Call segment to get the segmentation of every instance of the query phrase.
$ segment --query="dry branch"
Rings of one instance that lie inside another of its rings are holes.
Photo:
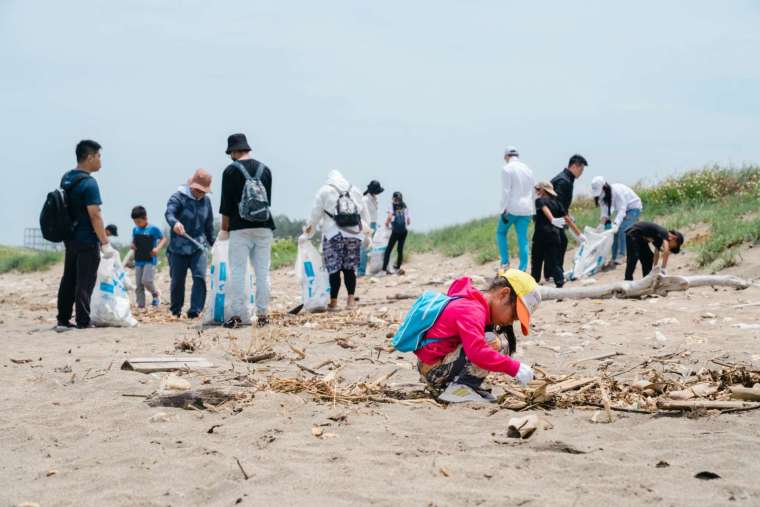
[[[760,408],[760,403],[756,403],[740,401],[701,400],[670,401],[666,400],[659,400],[657,403],[657,409],[668,411],[680,411],[700,409],[728,410],[745,409],[751,409]]]
[[[150,406],[157,407],[159,406],[181,408],[189,408],[193,407],[201,409],[220,405],[225,402],[233,400],[241,400],[254,397],[252,390],[239,387],[226,386],[228,387],[203,387],[193,390],[189,390],[181,392],[163,391],[158,391],[154,393],[145,400]]]

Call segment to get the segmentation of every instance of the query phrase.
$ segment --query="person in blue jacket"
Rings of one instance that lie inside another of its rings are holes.
[[[197,318],[203,310],[206,297],[206,272],[208,263],[205,249],[198,245],[213,245],[214,237],[213,212],[210,199],[207,195],[211,189],[212,176],[203,169],[198,169],[185,185],[180,186],[168,201],[165,217],[171,229],[168,257],[170,269],[171,285],[171,295],[170,312],[176,317],[180,316],[184,305],[186,276],[189,268],[193,278],[190,306],[186,316],[191,319]]]

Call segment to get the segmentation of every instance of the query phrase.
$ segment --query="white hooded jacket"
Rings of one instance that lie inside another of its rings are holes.
[[[505,165],[502,171],[502,186],[501,209],[510,214],[518,216],[531,216],[535,214],[535,190],[534,192],[535,181],[533,174],[530,168],[516,157],[511,157],[510,161]]]
[[[333,170],[329,174],[325,185],[321,187],[317,193],[307,226],[316,228],[317,224],[321,226],[323,237],[328,240],[339,234],[347,238],[363,239],[364,231],[370,231],[368,211],[364,203],[362,193],[345,179],[340,172]],[[356,205],[361,217],[361,231],[356,231],[339,228],[334,220],[325,211],[334,214],[336,209],[339,196],[335,186],[343,192],[349,192],[349,196]]]
[[[603,221],[610,218],[610,211],[617,214],[612,222],[615,227],[620,227],[628,211],[634,209],[643,210],[642,202],[638,195],[629,187],[623,184],[617,183],[610,184],[611,192],[611,211],[605,203],[600,203],[601,213],[601,217]]]

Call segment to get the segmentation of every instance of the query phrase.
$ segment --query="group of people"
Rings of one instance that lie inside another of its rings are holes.
[[[534,223],[534,232],[530,249],[531,275],[539,284],[543,278],[553,282],[558,288],[564,286],[564,262],[568,245],[567,230],[571,231],[581,244],[588,240],[572,219],[571,210],[575,181],[582,176],[588,162],[583,156],[576,154],[571,157],[566,167],[550,181],[536,182],[531,170],[520,158],[517,148],[509,147],[505,152],[502,173],[501,213],[496,234],[502,269],[510,268],[508,237],[509,229],[514,226],[518,242],[519,270],[527,272],[529,259],[528,230],[532,219]],[[685,239],[679,231],[666,229],[657,224],[639,221],[643,208],[642,201],[633,189],[621,183],[608,183],[604,177],[598,176],[592,179],[591,191],[596,204],[600,209],[600,225],[607,229],[613,229],[612,263],[620,265],[622,256],[626,258],[625,280],[632,280],[637,263],[641,263],[643,276],[648,275],[654,266],[661,262],[661,269],[665,271],[670,253],[678,253]],[[654,246],[654,253],[649,246]]]
[[[245,302],[243,297],[247,264],[252,266],[256,282],[255,297],[256,323],[261,326],[268,324],[271,253],[275,223],[271,212],[273,176],[269,167],[251,156],[252,149],[243,133],[228,136],[226,153],[232,161],[223,171],[219,212],[221,216],[219,234],[214,233],[214,214],[210,198],[212,175],[200,168],[170,196],[163,216],[170,231],[169,238],[165,237],[160,227],[150,222],[145,206],[135,206],[130,214],[134,223],[129,254],[135,265],[136,304],[140,308],[147,306],[146,292],[151,296],[150,305],[160,305],[160,293],[154,283],[159,251],[166,246],[170,277],[170,312],[179,318],[185,305],[185,288],[188,270],[192,277],[190,303],[186,315],[190,320],[199,317],[204,309],[206,298],[207,249],[218,240],[229,241],[229,274],[227,290],[230,295],[231,315],[223,324],[227,327],[236,327],[244,323]],[[383,262],[383,272],[390,274],[389,264],[393,247],[397,248],[396,270],[401,269],[405,241],[411,218],[401,192],[394,192],[386,217],[379,223],[379,196],[384,190],[378,181],[371,181],[363,195],[338,172],[333,170],[317,195],[304,232],[309,236],[321,228],[324,260],[330,275],[331,296],[330,309],[335,311],[342,277],[348,292],[348,308],[354,307],[357,274],[362,277],[366,271],[367,247],[379,225],[391,231]],[[64,174],[60,186],[67,198],[73,229],[65,241],[65,264],[58,294],[57,331],[91,327],[90,305],[101,257],[112,257],[117,254],[110,241],[119,234],[116,225],[104,225],[99,186],[93,175],[101,169],[101,145],[91,140],[82,140],[76,147],[77,167]]]

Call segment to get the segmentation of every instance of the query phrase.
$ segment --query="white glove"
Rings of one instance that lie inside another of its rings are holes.
[[[524,386],[527,386],[534,378],[534,374],[531,368],[527,365],[523,363],[520,364],[519,370],[514,378]]]
[[[587,236],[586,238],[585,234],[580,234],[578,237],[581,243],[583,243],[587,242]]]
[[[613,224],[610,230],[615,234],[618,232],[619,228],[619,226],[615,224]]]
[[[666,269],[661,267],[660,270],[660,274],[664,276],[667,276],[667,272]]]
[[[230,235],[229,231],[221,230],[220,230],[217,237],[217,241],[224,241],[229,240]]]
[[[566,224],[566,222],[564,218],[553,218],[551,222],[553,226],[557,227],[558,228],[563,228]]]
[[[106,243],[106,244],[101,246],[101,250],[103,257],[104,258],[109,259],[114,257],[117,253],[116,249],[113,248],[110,243]]]

